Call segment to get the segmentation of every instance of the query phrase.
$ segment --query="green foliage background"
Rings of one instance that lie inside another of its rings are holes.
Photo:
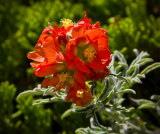
[[[79,127],[84,127],[88,126],[88,121],[83,114],[77,115],[75,114],[62,120],[61,115],[64,111],[68,109],[70,105],[69,103],[56,103],[44,105],[31,106],[34,98],[30,97],[25,98],[17,102],[16,97],[19,93],[25,90],[33,89],[36,85],[42,81],[42,79],[35,76],[32,69],[29,64],[30,60],[27,59],[27,53],[34,50],[34,47],[43,29],[48,26],[48,22],[59,25],[62,18],[68,18],[76,22],[80,19],[84,17],[84,11],[86,11],[89,18],[92,18],[92,24],[99,20],[102,28],[108,30],[109,46],[112,52],[115,50],[119,50],[126,56],[129,62],[133,59],[132,49],[136,48],[147,51],[155,61],[160,61],[160,1],[156,0],[76,0],[45,0],[47,1],[39,0],[14,0],[10,1],[2,0],[0,2],[0,84],[0,133],[13,133],[22,133],[26,134],[31,133],[37,133],[41,134],[46,133],[50,134],[59,133],[74,133],[75,129]],[[124,105],[128,106],[130,105],[134,106],[129,100],[130,97],[137,98],[143,98],[148,99],[153,94],[160,94],[159,80],[160,70],[158,69],[147,75],[147,79],[143,80],[143,85],[136,85],[132,88],[136,89],[137,94],[132,96],[127,94],[123,97],[127,98]],[[149,124],[148,129],[157,129],[160,123],[154,110],[137,110],[137,113]]]

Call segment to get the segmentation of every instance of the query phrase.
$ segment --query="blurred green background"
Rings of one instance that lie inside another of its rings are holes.
[[[115,50],[119,50],[124,54],[129,62],[134,58],[133,49],[136,48],[139,50],[147,51],[155,61],[160,61],[160,1],[156,0],[79,0],[26,0],[0,0],[0,134],[33,134],[45,134],[43,133],[52,134],[62,133],[65,134],[74,133],[74,130],[79,127],[86,127],[90,124],[83,114],[79,115],[75,114],[62,120],[61,115],[64,111],[68,109],[70,105],[69,103],[56,103],[44,105],[40,105],[32,106],[33,99],[31,96],[23,99],[18,102],[16,100],[16,96],[21,92],[25,90],[32,90],[35,86],[43,80],[34,75],[33,70],[30,66],[30,61],[27,57],[27,53],[34,50],[34,47],[43,29],[48,26],[48,22],[59,25],[62,18],[68,18],[76,22],[81,18],[84,18],[84,11],[88,13],[88,18],[91,18],[93,23],[100,20],[101,28],[108,30],[109,46],[112,52]],[[152,94],[160,94],[159,80],[160,73],[160,69],[158,69],[147,75],[147,79],[143,80],[143,85],[136,85],[132,88],[138,93],[132,98],[142,98],[149,99]],[[149,125],[150,130],[160,126],[160,121],[157,121],[154,111],[151,111],[140,111],[140,114]],[[125,95],[126,100],[131,96],[129,95]],[[128,99],[127,105],[131,105]]]

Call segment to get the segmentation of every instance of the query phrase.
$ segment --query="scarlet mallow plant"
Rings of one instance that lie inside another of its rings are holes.
[[[34,105],[45,103],[58,102],[62,101],[66,102],[73,102],[70,109],[65,112],[62,116],[63,119],[73,113],[87,113],[86,117],[90,119],[90,127],[86,128],[80,128],[76,130],[76,133],[115,133],[141,132],[149,133],[150,132],[146,127],[144,121],[140,122],[141,118],[135,115],[133,107],[129,108],[122,107],[122,103],[124,100],[123,95],[126,93],[131,93],[135,94],[135,91],[131,87],[136,83],[141,83],[141,78],[145,78],[145,74],[160,66],[160,63],[155,63],[145,68],[144,70],[140,71],[140,67],[152,61],[147,52],[143,52],[139,53],[136,49],[134,51],[137,56],[129,66],[123,55],[118,51],[116,51],[111,55],[108,44],[107,31],[100,28],[100,22],[90,25],[91,19],[87,19],[87,14],[85,13],[84,19],[80,19],[77,23],[73,23],[70,19],[61,19],[62,27],[60,28],[56,25],[52,26],[49,23],[49,27],[44,29],[35,47],[35,51],[29,52],[28,58],[34,61],[30,63],[33,68],[35,68],[34,72],[37,77],[45,77],[41,84],[34,89],[20,93],[17,99],[19,99],[27,95],[41,95],[46,96],[49,98],[35,100],[33,104]],[[99,113],[99,118],[103,123],[103,120],[108,120],[109,124],[105,125],[106,124],[101,125],[98,120],[97,115]],[[131,119],[134,115],[135,119]],[[148,104],[147,101],[145,107]],[[131,113],[130,115],[126,113]]]

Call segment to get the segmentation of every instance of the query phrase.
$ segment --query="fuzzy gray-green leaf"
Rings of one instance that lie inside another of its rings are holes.
[[[34,96],[35,95],[42,95],[43,93],[44,92],[39,92],[32,90],[27,90],[29,91],[25,91],[21,93],[17,96],[17,100],[18,100],[23,97],[30,95]]]
[[[131,93],[136,94],[136,92],[132,89],[126,89],[122,90],[115,93]]]
[[[57,102],[64,101],[64,99],[59,98],[55,97],[51,97],[53,98],[42,99],[38,99],[33,102],[33,105],[42,104],[46,103]]]
[[[73,113],[73,109],[69,109],[67,110],[61,115],[61,119],[67,118],[66,117],[71,115]]]
[[[153,70],[155,70],[155,69],[160,67],[160,62],[156,62],[158,63],[154,63],[145,68],[141,73],[142,74],[146,74]]]
[[[127,65],[126,59],[125,61],[124,55],[122,55],[119,51],[115,50],[114,53],[122,63],[126,63]]]

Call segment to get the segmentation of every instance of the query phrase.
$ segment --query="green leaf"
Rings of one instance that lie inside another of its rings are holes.
[[[136,77],[140,78],[141,80],[141,78],[145,78],[145,75],[143,74],[137,74]]]
[[[129,66],[127,64],[122,62],[118,62],[118,64],[125,68]]]
[[[107,102],[108,100],[109,102],[114,94],[114,90],[111,90],[108,94],[106,98]]]
[[[142,66],[148,63],[153,62],[153,59],[151,58],[145,58],[143,59],[139,62],[140,67],[141,66]]]
[[[124,55],[122,55],[119,51],[115,50],[114,53],[122,63],[127,65],[127,63],[124,57]]]
[[[160,62],[156,62],[158,63],[154,63],[144,69],[141,73],[142,74],[146,74],[153,70],[155,70],[155,69],[160,67]]]
[[[146,52],[143,52],[143,51],[132,61],[133,62],[129,65],[132,66],[136,64],[139,64],[142,60],[144,58],[150,55]]]
[[[133,49],[133,51],[137,57],[139,54],[139,53],[138,49]]]
[[[131,99],[131,101],[132,101],[138,105],[139,105],[138,109],[147,109],[154,108],[155,107],[155,103],[152,101],[144,99],[136,99],[138,100],[134,99]]]
[[[90,128],[88,127],[86,128],[79,128],[74,132],[77,134],[94,134],[90,132]]]
[[[50,91],[54,90],[54,88],[49,88],[45,90],[43,94],[43,96],[54,94]]]
[[[84,108],[82,108],[74,111],[77,112],[84,113],[92,109],[93,107],[94,109],[95,104],[91,105],[90,105]]]
[[[100,96],[97,101],[101,100],[101,99],[105,98],[106,95],[109,89],[109,82],[108,78],[105,82],[105,86],[102,91]]]
[[[160,95],[155,95],[157,94],[151,96],[152,101],[153,100],[155,100],[159,101],[160,99]]]
[[[125,89],[123,90],[115,92],[118,93],[131,93],[136,94],[136,92],[132,89]]]
[[[147,104],[143,104],[138,107],[138,109],[151,109],[155,107],[154,103],[145,103]]]
[[[108,130],[100,127],[96,127],[92,128],[86,127],[88,128],[79,128],[75,131],[76,133],[77,134],[108,134]]]
[[[46,103],[57,102],[64,101],[66,100],[61,98],[55,97],[51,97],[53,98],[42,99],[38,99],[33,102],[33,105],[42,104]]]
[[[116,72],[118,72],[122,69],[121,68],[125,67],[122,65],[118,65],[115,69]]]
[[[44,93],[42,92],[38,91],[40,92],[32,90],[27,90],[29,91],[25,91],[19,94],[16,99],[17,99],[17,101],[22,98],[26,96],[30,95],[34,96],[32,95],[42,95]]]
[[[131,66],[127,69],[126,73],[129,75],[130,74],[135,70],[136,66],[134,65],[132,66]]]
[[[67,118],[66,117],[71,115],[73,112],[74,114],[73,109],[69,109],[67,110],[61,115],[61,119]]]
[[[135,109],[133,108],[135,107],[130,107],[129,109],[125,109],[126,112],[130,112]]]
[[[121,79],[125,80],[125,81],[129,86],[130,82],[127,77],[125,77],[121,76],[121,73],[117,73],[119,74],[110,74],[108,75],[114,76]]]
[[[133,82],[140,83],[141,85],[142,81],[137,77],[135,77],[131,79]]]
[[[131,77],[132,78],[136,76],[138,73],[139,75],[139,64],[135,64],[134,67],[135,65],[134,71]]]
[[[118,105],[122,105],[121,104],[125,99],[124,98],[120,98],[114,105],[115,109]]]

